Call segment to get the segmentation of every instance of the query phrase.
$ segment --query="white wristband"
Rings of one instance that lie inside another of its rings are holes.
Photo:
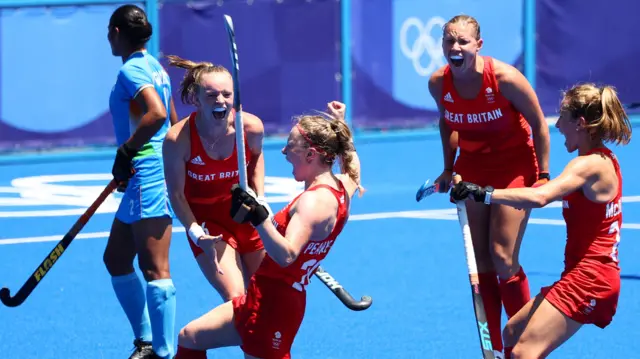
[[[201,226],[194,222],[195,223],[192,223],[188,230],[188,234],[190,238],[194,241],[194,243],[198,244],[198,242],[199,238],[205,235],[205,232]]]
[[[273,212],[264,196],[257,196],[256,199],[257,202],[262,205],[266,208],[269,214],[269,218],[273,216]]]

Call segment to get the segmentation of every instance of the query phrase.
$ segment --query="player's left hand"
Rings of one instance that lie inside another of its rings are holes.
[[[485,188],[470,182],[461,181],[456,184],[452,187],[450,195],[456,201],[460,201],[469,199],[473,199],[477,202],[484,202],[486,197],[486,192]]]
[[[219,275],[224,275],[224,272],[221,267],[219,263],[216,247],[217,243],[223,240],[223,235],[212,236],[208,234],[205,234],[198,239],[197,244],[203,251],[212,261],[214,265],[214,269]]]
[[[550,176],[549,172],[540,172],[538,175],[538,180],[532,185],[532,189],[533,188],[539,187],[549,182],[550,180]]]
[[[138,151],[125,143],[118,147],[112,170],[112,174],[118,185],[117,190],[122,193],[126,190],[129,180],[133,175],[135,171],[133,166],[132,161]]]
[[[332,101],[327,104],[327,106],[328,112],[333,116],[338,119],[344,120],[345,118],[346,109],[346,105],[338,101]]]
[[[271,211],[265,200],[258,200],[257,196],[253,193],[248,192],[242,189],[238,184],[234,184],[231,189],[232,195],[232,202],[230,214],[234,221],[241,223],[245,223],[249,221],[255,227],[261,224],[271,216]]]

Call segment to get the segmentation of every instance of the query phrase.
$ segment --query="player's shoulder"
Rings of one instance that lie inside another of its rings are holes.
[[[565,168],[567,170],[576,175],[587,178],[597,175],[609,169],[609,158],[599,153],[593,153],[588,155],[578,156],[569,161]]]
[[[261,119],[257,116],[251,113],[242,111],[242,114],[244,130],[247,135],[258,135],[262,136],[264,133],[264,125]]]
[[[124,62],[120,68],[120,72],[135,71],[144,71],[146,67],[145,64],[147,63],[138,58],[131,58]]]
[[[296,213],[301,214],[305,217],[309,218],[312,221],[322,222],[335,213],[335,209],[337,208],[338,204],[332,192],[327,188],[322,187],[309,191],[303,192],[298,199],[296,205]]]
[[[494,75],[499,84],[513,84],[519,81],[525,80],[524,75],[517,68],[512,65],[499,60],[494,58],[489,58],[493,63],[493,69]]]
[[[170,127],[165,137],[165,142],[176,143],[188,141],[190,133],[190,129],[188,125],[189,115]]]
[[[441,87],[443,83],[445,72],[448,65],[444,65],[437,69],[430,75],[429,82],[429,87],[431,88],[432,86]]]
[[[448,65],[444,65],[433,72],[429,78],[428,85],[429,91],[433,97],[439,96],[442,92],[444,81],[444,77],[446,69]]]

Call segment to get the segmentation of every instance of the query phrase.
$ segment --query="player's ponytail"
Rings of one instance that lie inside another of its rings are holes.
[[[601,97],[602,115],[600,119],[594,124],[597,128],[603,141],[619,144],[628,144],[631,138],[631,124],[622,104],[620,101],[614,88],[610,86],[605,86],[601,91]]]
[[[340,164],[341,172],[347,175],[357,184],[361,196],[364,192],[364,188],[360,186],[360,165],[358,157],[353,144],[352,134],[348,126],[343,120],[335,118],[328,114],[322,112],[318,115],[304,115],[296,118],[298,130],[309,148],[315,149],[322,157],[322,162],[329,166],[333,166],[337,157]]]
[[[180,84],[180,89],[181,99],[183,103],[188,104],[195,105],[195,97],[197,96],[200,86],[201,75],[212,72],[224,72],[229,74],[228,70],[222,66],[213,64],[209,62],[196,62],[179,57],[175,55],[166,55],[170,66],[181,68],[187,70]]]
[[[619,144],[628,144],[631,138],[631,124],[622,104],[620,101],[614,88],[610,86],[599,87],[594,84],[588,83],[574,86],[565,93],[562,103],[561,111],[566,111],[570,113],[571,117],[576,119],[580,117],[584,118],[585,122],[585,127],[589,132],[594,140]]]
[[[341,119],[332,119],[330,122],[330,127],[336,135],[337,141],[337,155],[339,155],[341,172],[348,175],[357,185],[361,196],[365,191],[361,184],[361,175],[359,158],[356,152],[353,142],[352,134],[347,124]]]

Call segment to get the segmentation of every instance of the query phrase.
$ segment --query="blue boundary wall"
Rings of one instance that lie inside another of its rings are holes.
[[[357,37],[358,26],[363,25],[352,22],[359,12],[373,10],[361,8],[367,3],[360,0],[341,0],[339,7],[339,32],[340,92],[342,100],[348,107],[347,120],[351,125],[354,117],[353,110],[358,105],[354,99],[354,81],[356,74],[354,67],[353,39]],[[537,13],[540,7],[539,0],[522,0],[522,52],[521,69],[535,90],[537,79],[541,75],[537,73],[536,40],[537,32],[536,25]],[[70,160],[74,158],[111,157],[113,153],[113,147],[86,147],[59,148],[52,147],[42,151],[34,150],[22,153],[15,153],[0,155],[0,164],[9,163],[16,161],[39,161]],[[386,131],[375,128],[360,129],[356,124],[355,138],[357,142],[397,140],[412,140],[437,135],[437,129],[432,127],[409,129],[390,129]],[[121,0],[1,0],[0,8],[52,7],[59,6],[88,5],[110,5],[127,3]],[[133,2],[144,4],[148,17],[154,28],[154,34],[148,46],[150,52],[156,56],[160,55],[161,14],[160,9],[163,5],[188,2],[184,0],[169,0],[160,2],[156,0],[141,0]],[[266,140],[265,147],[280,146],[284,143],[284,137],[273,137]]]
[[[342,99],[348,109],[352,109],[352,60],[351,45],[352,11],[353,5],[351,0],[341,0],[341,28],[340,35],[341,69]],[[523,38],[524,46],[524,73],[534,88],[535,88],[535,11],[535,0],[524,0],[524,34]],[[5,0],[0,3],[0,7],[10,8],[27,7],[58,6],[83,5],[118,4],[125,1],[109,0]],[[159,18],[159,0],[144,0],[146,13],[154,29],[154,34],[149,43],[149,52],[157,57],[160,52],[160,34],[161,30]],[[349,110],[346,117],[347,121],[351,126],[351,116]]]
[[[58,6],[89,5],[106,5],[127,3],[126,1],[108,0],[2,0],[0,3],[0,8],[14,8],[35,7]],[[144,1],[145,7],[145,11],[150,22],[154,28],[153,35],[149,41],[148,46],[148,51],[156,57],[159,53],[160,49],[159,40],[160,36],[159,7],[159,0],[143,0],[135,2],[140,2]]]

